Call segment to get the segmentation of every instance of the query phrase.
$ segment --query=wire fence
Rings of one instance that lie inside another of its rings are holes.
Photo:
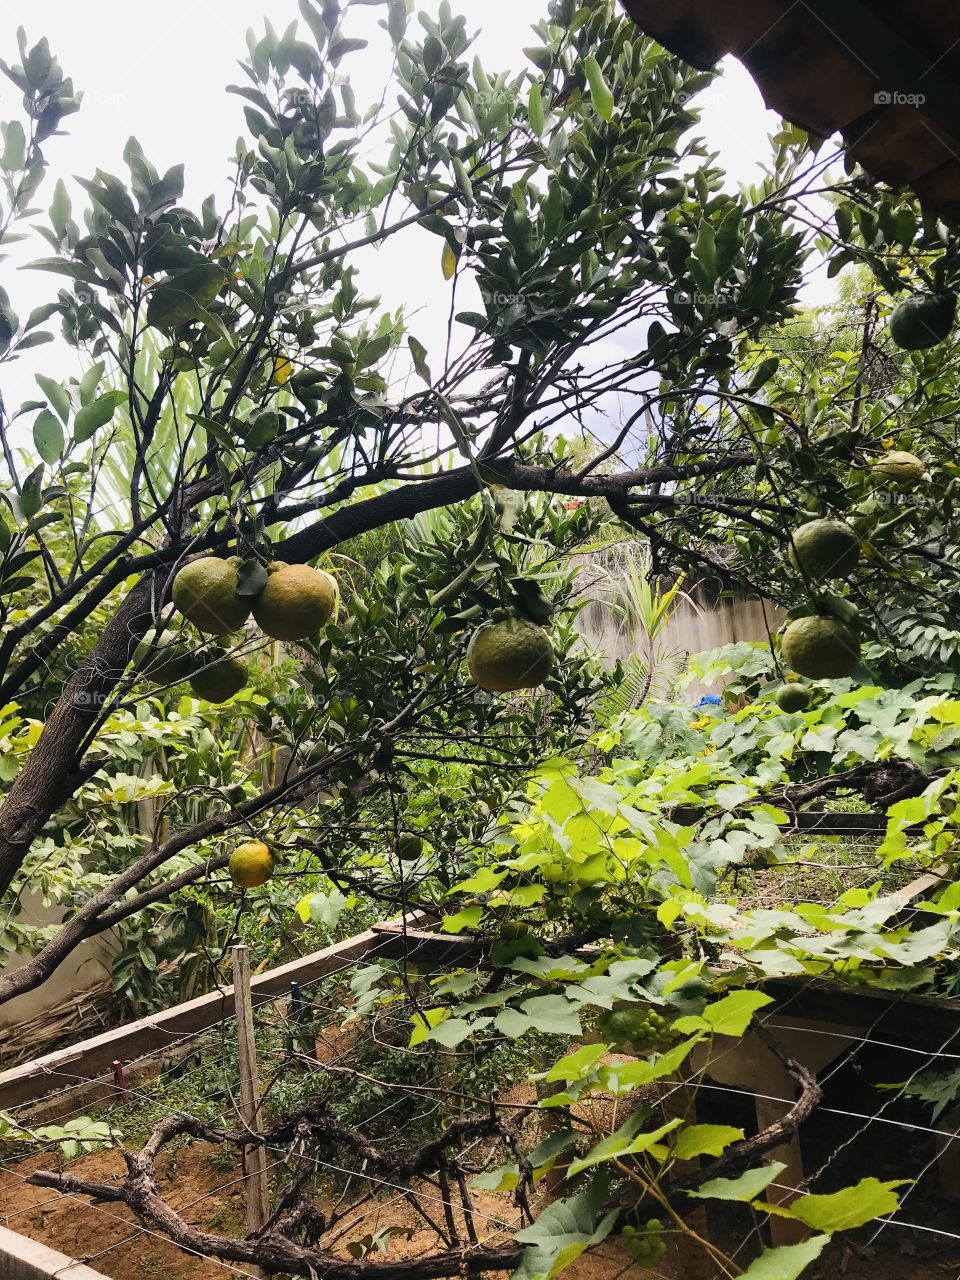
[[[430,996],[431,979],[451,971],[389,959],[397,935],[389,935],[318,977],[256,1005],[254,1012],[263,1116],[279,1117],[313,1100],[325,1101],[372,1144],[414,1149],[485,1100],[505,1106],[531,1142],[548,1129],[528,1077],[545,1061],[575,1047],[556,1039],[530,1053],[504,1037],[489,1036],[448,1049],[409,1043],[411,1016]],[[960,1280],[960,1238],[935,1182],[960,1132],[949,1117],[932,1122],[907,1095],[913,1082],[930,1071],[955,1072],[960,1064],[960,1021],[934,1044],[911,1042],[883,1030],[890,1012],[913,998],[898,992],[856,1026],[815,1024],[797,1010],[817,980],[810,978],[756,1019],[766,1033],[805,1047],[819,1062],[823,1097],[803,1139],[811,1164],[799,1186],[776,1178],[770,1190],[787,1197],[817,1194],[875,1172],[879,1134],[900,1134],[900,1141],[884,1144],[897,1153],[895,1176],[912,1178],[896,1213],[883,1215],[866,1229],[864,1249],[880,1248],[885,1232],[916,1233],[919,1253],[936,1248],[939,1274]],[[267,1143],[265,1168],[276,1199],[296,1169],[309,1168],[304,1184],[324,1212],[323,1248],[374,1251],[393,1233],[387,1256],[481,1234],[485,1244],[509,1241],[526,1220],[508,1196],[474,1193],[467,1212],[441,1177],[430,1173],[412,1183],[328,1150]],[[127,1060],[123,1095],[92,1105],[82,1095],[113,1084],[112,1072],[83,1073],[82,1061],[44,1071],[53,1087],[43,1100],[44,1115],[55,1109],[59,1125],[87,1114],[121,1132],[124,1144],[134,1151],[162,1118],[195,1116],[225,1130],[243,1128],[235,1015],[231,1013],[208,1026],[168,1036],[168,1043]],[[110,1269],[115,1258],[134,1249],[157,1264],[174,1247],[166,1235],[136,1218],[127,1208],[33,1185],[28,1180],[37,1167],[60,1167],[60,1136],[0,1154],[0,1225],[42,1236],[55,1247],[68,1212],[70,1237],[89,1266]],[[172,1148],[171,1208],[208,1231],[230,1223],[237,1239],[246,1234],[236,1216],[249,1176],[240,1167],[240,1150],[199,1145]],[[659,1106],[680,1105],[689,1120],[763,1102],[786,1112],[796,1101],[791,1089],[766,1088],[755,1078],[737,1076],[741,1042],[715,1041],[709,1054],[659,1089]],[[882,1096],[866,1081],[859,1106],[848,1097],[855,1062],[880,1055],[892,1065],[904,1062],[903,1077]],[[739,1269],[759,1247],[763,1221],[745,1218],[732,1242],[729,1214],[719,1228],[726,1257]],[[116,1154],[97,1150],[67,1163],[70,1171],[96,1168],[95,1176],[119,1180],[123,1166]],[[603,1280],[614,1280],[632,1264],[622,1248],[608,1243],[599,1256]],[[203,1255],[203,1277],[226,1273],[256,1279],[255,1268]],[[489,1142],[470,1151],[471,1167],[481,1172],[495,1157]],[[14,1121],[30,1129],[34,1101],[7,1108]],[[536,1210],[549,1202],[553,1188],[538,1180],[530,1207]],[[679,1249],[684,1233],[668,1221],[664,1238]],[[625,1103],[614,1098],[611,1124],[623,1122]],[[365,985],[381,993],[362,1013]],[[377,982],[359,979],[374,969]],[[719,1268],[716,1277],[740,1273]],[[146,1068],[149,1080],[132,1079]]]

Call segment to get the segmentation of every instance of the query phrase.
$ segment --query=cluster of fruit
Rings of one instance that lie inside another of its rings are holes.
[[[328,574],[304,565],[271,564],[266,571],[266,582],[254,596],[239,594],[241,559],[206,556],[192,562],[179,571],[173,583],[174,606],[200,632],[217,638],[238,630],[252,612],[263,633],[277,640],[300,640],[316,633],[334,613],[337,585]],[[144,643],[136,655],[143,676],[157,685],[169,686],[188,679],[195,695],[213,703],[223,703],[247,684],[248,668],[242,659],[217,646],[210,650],[194,651],[177,639],[156,646]]]
[[[622,1006],[603,1012],[598,1020],[598,1031],[605,1041],[613,1045],[625,1046],[640,1052],[647,1052],[668,1042],[672,1035],[670,1019],[650,1006]]]
[[[264,634],[279,641],[300,641],[316,634],[335,612],[337,596],[336,582],[328,573],[302,564],[271,563],[263,572],[266,580],[255,594],[240,593],[241,559],[204,556],[188,564],[175,575],[172,594],[175,607],[198,631],[217,637],[237,631],[251,614]],[[475,684],[489,692],[507,692],[544,685],[553,668],[554,651],[545,629],[528,620],[496,611],[492,619],[475,630],[467,649],[467,668]],[[143,674],[157,684],[172,684],[188,678],[196,695],[215,702],[225,701],[246,684],[247,664],[220,649],[200,663],[179,641],[162,645],[149,656]]]
[[[265,568],[263,584],[254,593],[241,593],[242,559],[203,556],[183,567],[174,578],[172,591],[174,606],[199,632],[218,638],[240,629],[251,614],[265,635],[280,641],[301,641],[317,633],[333,615],[337,604],[337,584],[329,574],[305,565],[274,562]],[[545,682],[553,668],[553,648],[547,633],[533,622],[498,613],[472,635],[467,654],[468,671],[477,685],[492,693],[537,687]],[[188,679],[193,693],[205,700],[221,703],[238,693],[248,681],[247,663],[223,649],[194,652],[179,639],[156,646],[144,644],[138,652],[142,676],[164,687]],[[274,853],[260,840],[241,844],[230,857],[228,870],[235,884],[244,888],[259,887],[274,873]],[[402,833],[396,841],[395,854],[400,863],[416,862],[423,853],[423,840],[413,833]]]
[[[844,598],[832,596],[829,611],[806,614],[791,621],[782,634],[780,648],[784,664],[799,675],[817,680],[847,677],[855,671],[860,661],[860,643],[857,606]],[[822,518],[808,521],[793,531],[790,538],[789,561],[808,585],[849,577],[858,567],[862,542],[855,527],[843,519]],[[913,487],[928,476],[922,459],[904,451],[890,451],[873,468],[874,479],[881,484]],[[783,710],[793,712],[805,710],[811,697],[806,687],[795,684],[785,684],[776,691],[776,700]]]
[[[216,636],[237,631],[252,613],[260,629],[271,638],[283,641],[299,641],[316,634],[332,615],[336,604],[336,584],[329,574],[302,564],[272,563],[264,569],[264,583],[255,594],[241,594],[239,573],[243,563],[239,557],[225,558],[205,556],[191,562],[177,573],[172,590],[174,604],[184,617],[202,632]]]
[[[813,679],[835,679],[851,675],[860,662],[860,641],[857,629],[857,609],[848,601],[835,601],[833,613],[812,613],[791,621],[781,637],[781,653],[785,664],[798,674]],[[855,571],[860,558],[860,540],[855,529],[845,521],[834,519],[816,519],[802,525],[791,535],[790,562],[811,583],[847,577]],[[893,343],[903,350],[918,351],[937,345],[948,339],[956,318],[957,297],[947,292],[919,292],[901,301],[892,312],[888,329]],[[872,467],[873,477],[881,485],[911,487],[928,478],[924,461],[908,451],[890,450]],[[802,685],[786,684],[775,693],[776,700],[784,711],[799,712],[809,706],[810,694]]]
[[[640,1231],[628,1225],[622,1229],[622,1236],[633,1259],[638,1263],[657,1262],[667,1250],[663,1235],[663,1222],[659,1219],[651,1218]]]

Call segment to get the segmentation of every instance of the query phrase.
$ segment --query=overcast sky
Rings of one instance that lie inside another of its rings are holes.
[[[46,34],[62,66],[85,96],[81,112],[67,119],[68,134],[45,145],[51,171],[37,202],[47,209],[55,178],[91,175],[97,166],[125,176],[121,152],[130,133],[138,137],[148,158],[161,170],[180,161],[186,164],[187,202],[195,205],[212,190],[222,197],[228,186],[228,158],[243,127],[240,98],[224,93],[224,85],[243,80],[236,61],[245,55],[244,31],[251,26],[260,31],[265,11],[278,31],[298,16],[296,0],[174,0],[151,6],[108,0],[79,3],[75,0],[8,0],[0,9],[0,58],[17,62],[16,27],[23,22],[31,43]],[[434,350],[443,340],[449,295],[440,273],[438,240],[424,232],[402,237],[365,263],[364,293],[379,293],[391,310],[402,303],[417,312],[409,327]],[[754,83],[738,64],[730,61],[721,80],[702,96],[702,133],[718,154],[733,183],[755,181],[777,119],[763,105]],[[530,27],[546,10],[545,0],[454,0],[453,10],[481,15],[477,50],[488,69],[522,67],[521,46],[531,43]],[[8,407],[36,394],[33,373],[38,369],[63,376],[76,370],[76,356],[53,343],[4,368],[2,388]],[[14,260],[0,266],[0,277],[20,315],[54,295],[56,276],[14,270]],[[376,55],[353,56],[347,63],[361,108],[382,90],[388,64],[379,49]],[[17,91],[4,77],[0,81],[0,119],[17,114]],[[358,24],[371,24],[385,12],[376,6],[355,9]],[[75,207],[82,207],[84,193],[70,182]],[[27,257],[49,252],[38,239]],[[417,6],[434,12],[437,0],[424,0]]]

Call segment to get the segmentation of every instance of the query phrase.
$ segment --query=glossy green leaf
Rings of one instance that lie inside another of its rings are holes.
[[[608,122],[613,119],[615,104],[613,95],[606,82],[597,59],[591,53],[584,61],[584,70],[590,90],[593,103],[598,114],[603,120]]]
[[[33,437],[35,446],[40,457],[47,463],[51,465],[57,461],[62,454],[65,442],[65,435],[61,424],[58,418],[48,410],[42,410],[33,423]]]

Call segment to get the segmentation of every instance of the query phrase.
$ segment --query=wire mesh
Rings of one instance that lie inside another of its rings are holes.
[[[291,1017],[283,996],[258,1004],[254,1012],[265,1113],[311,1093],[341,1100],[366,1089],[358,1113],[366,1134],[416,1139],[482,1098],[433,1079],[389,1077],[405,1060],[413,1073],[430,1053],[431,1061],[457,1070],[459,1059],[477,1059],[477,1047],[443,1052],[407,1045],[411,1015],[437,973],[424,965],[411,976],[384,959],[385,941],[326,975],[301,985],[298,1020]],[[816,1026],[791,1012],[816,980],[811,978],[757,1019],[768,1033],[835,1039],[841,1051],[819,1076],[825,1088],[857,1053],[901,1053],[912,1062],[907,1080],[874,1110],[843,1104],[829,1096],[820,1103],[818,1114],[855,1125],[798,1189],[776,1180],[773,1187],[784,1194],[814,1195],[840,1159],[846,1165],[873,1128],[915,1136],[930,1144],[901,1205],[915,1199],[922,1212],[887,1214],[872,1224],[871,1245],[884,1230],[915,1231],[950,1248],[960,1240],[958,1233],[927,1219],[918,1188],[925,1188],[958,1134],[949,1124],[924,1123],[897,1110],[909,1081],[939,1065],[953,1070],[960,1061],[960,1027],[934,1048],[899,1041],[876,1031],[885,1011],[909,997],[900,993],[862,1030]],[[235,1128],[238,1123],[238,1072],[231,1015],[204,1029],[172,1036],[164,1051],[144,1052],[126,1066],[160,1065],[147,1082],[128,1085],[129,1102],[98,1104],[95,1118],[122,1127],[126,1144],[145,1135],[158,1116],[200,1114],[212,1123]],[[311,1167],[316,1192],[335,1205],[328,1226],[333,1245],[340,1249],[354,1236],[373,1233],[385,1222],[428,1230],[410,1208],[410,1185],[322,1151],[300,1151],[296,1157]],[[123,1222],[131,1231],[89,1253],[84,1261],[109,1267],[111,1256],[145,1241],[158,1246],[167,1236],[71,1192],[52,1195],[39,1188],[35,1198],[0,1211],[0,1222],[21,1230],[66,1200],[111,1223]],[[711,1079],[710,1072],[739,1052],[738,1041],[715,1046],[711,1061],[662,1086],[660,1104],[682,1091],[690,1094],[696,1107],[709,1098],[738,1097],[748,1103],[758,1098],[789,1109],[793,1096]],[[395,981],[396,1004],[360,1017],[349,981],[370,964]],[[503,1213],[488,1205],[473,1205],[473,1214],[486,1239],[509,1239],[523,1222],[519,1213],[505,1201]],[[450,1190],[425,1177],[415,1193],[428,1221],[440,1232],[449,1230]],[[188,1200],[178,1211],[221,1213],[223,1197],[244,1184],[243,1173],[234,1173]],[[50,1069],[51,1079],[68,1081],[48,1097],[68,1105],[72,1091],[109,1081],[105,1072],[85,1077],[80,1064],[70,1070]],[[278,1143],[268,1147],[268,1169],[275,1181],[289,1174],[290,1152]],[[27,1184],[22,1152],[0,1157],[0,1177]],[[756,1244],[759,1227],[753,1223],[729,1253],[736,1260]],[[507,1101],[523,1124],[521,1112],[537,1119],[537,1098]],[[31,1148],[32,1156],[54,1157],[60,1140],[52,1138]],[[613,1280],[624,1259],[612,1252],[603,1274]],[[253,1271],[213,1258],[211,1266],[252,1277]],[[85,1113],[82,1105],[61,1112],[60,1121]],[[24,1124],[32,1103],[12,1109]],[[521,1061],[517,1081],[529,1076],[531,1061]],[[543,1204],[550,1194],[538,1185],[536,1203]]]

